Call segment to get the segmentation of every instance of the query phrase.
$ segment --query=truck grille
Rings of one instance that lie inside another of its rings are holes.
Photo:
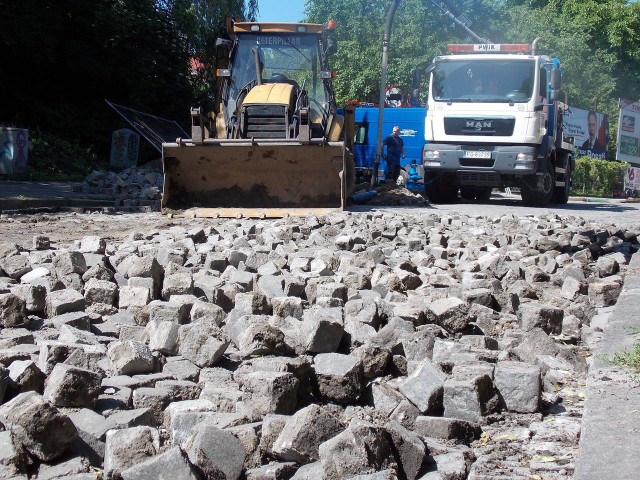
[[[466,118],[452,117],[445,117],[444,121],[445,133],[447,135],[484,136],[512,136],[515,125],[515,118],[511,117],[475,118],[471,117]]]
[[[487,172],[465,171],[458,171],[458,177],[459,183],[463,185],[486,186],[491,187],[501,185],[500,180],[500,174],[496,172]]]
[[[248,105],[243,108],[242,121],[244,138],[287,138],[288,130],[288,107],[280,105]]]
[[[464,167],[487,168],[493,168],[496,160],[490,159],[479,159],[461,158],[459,161],[461,166]]]

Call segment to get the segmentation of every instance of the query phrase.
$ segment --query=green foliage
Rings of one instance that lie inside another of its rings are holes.
[[[585,156],[576,159],[576,167],[573,173],[572,193],[576,195],[601,196],[606,197],[611,196],[614,190],[623,190],[624,179],[628,165],[627,163],[595,159]]]
[[[53,135],[30,131],[33,148],[29,156],[27,172],[25,176],[27,180],[49,180],[68,181],[81,180],[91,171],[100,167],[96,153],[76,143],[72,143]]]
[[[0,123],[11,124],[34,131],[40,130],[96,153],[104,164],[109,153],[112,131],[127,126],[106,103],[104,99],[188,125],[190,107],[212,102],[214,61],[207,65],[208,76],[200,81],[191,75],[189,60],[193,55],[204,60],[213,58],[213,45],[228,13],[239,19],[255,17],[257,10],[257,0],[96,0],[89,2],[82,0],[0,0],[0,48],[3,65],[0,81]],[[55,162],[51,162],[50,172],[56,172]]]
[[[636,342],[631,350],[627,350],[616,353],[610,361],[615,365],[630,368],[635,374],[640,374],[640,342]]]
[[[563,87],[571,106],[608,114],[611,131],[617,131],[618,113],[618,98],[640,99],[640,3],[623,0],[501,0],[449,0],[449,4],[472,21],[471,28],[478,34],[495,42],[529,43],[540,36],[539,52],[560,59],[564,70]],[[382,53],[382,41],[387,10],[391,2],[380,0],[306,0],[309,20],[319,22],[335,19],[338,23],[339,50],[332,62],[338,73],[335,84],[339,103],[349,99],[377,102],[379,97],[380,68]],[[389,50],[388,84],[400,86],[405,94],[411,91],[411,70],[445,52],[445,44],[477,42],[448,18],[428,0],[402,0],[399,5],[393,24]],[[615,134],[609,152],[615,152]]]

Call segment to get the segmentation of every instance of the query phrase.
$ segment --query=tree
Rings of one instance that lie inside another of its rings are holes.
[[[0,0],[0,49],[3,53],[3,73],[0,77],[0,90],[3,100],[0,104],[0,122],[53,133],[69,140],[78,140],[86,146],[95,145],[105,155],[109,150],[112,129],[122,124],[116,114],[109,109],[104,99],[162,116],[187,122],[189,109],[201,92],[194,88],[189,61],[194,56],[211,57],[216,33],[227,15],[254,17],[257,11],[257,0],[196,0],[96,0],[89,2],[82,0]],[[210,87],[203,96],[212,96]]]

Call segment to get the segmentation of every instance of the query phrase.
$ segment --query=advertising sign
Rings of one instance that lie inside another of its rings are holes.
[[[620,112],[617,142],[618,146],[617,154],[617,159],[629,162],[631,164],[640,166],[640,103],[624,100],[620,100]]]
[[[578,155],[585,155],[592,158],[603,159],[608,159],[609,129],[609,124],[608,115],[592,111],[571,107],[564,115],[564,129],[565,135],[574,137]]]
[[[640,168],[634,167],[627,167],[627,173],[625,177],[624,186],[625,190],[627,189],[640,190]]]

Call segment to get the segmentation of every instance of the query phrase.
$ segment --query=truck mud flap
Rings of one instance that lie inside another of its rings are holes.
[[[354,161],[342,142],[307,144],[288,141],[207,140],[201,143],[163,143],[164,188],[161,205],[164,212],[178,211],[188,216],[207,217],[273,217],[302,216],[312,213],[322,214],[345,208],[348,192],[347,175],[343,174]]]

